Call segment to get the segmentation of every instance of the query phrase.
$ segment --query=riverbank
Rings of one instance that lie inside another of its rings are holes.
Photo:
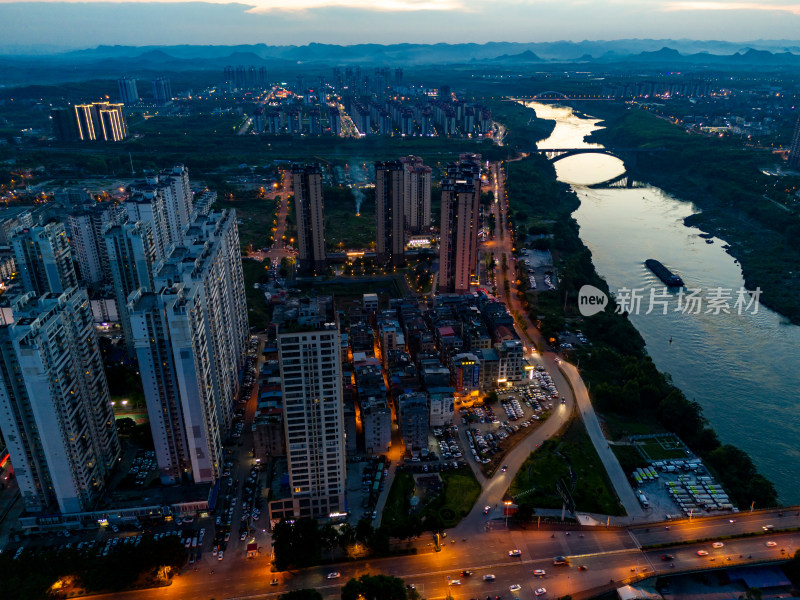
[[[728,252],[740,262],[747,289],[762,289],[760,302],[786,317],[795,324],[800,324],[800,251],[796,242],[800,234],[800,218],[795,214],[788,212],[763,195],[771,178],[760,171],[777,160],[767,152],[744,148],[737,142],[691,134],[663,119],[642,110],[631,109],[621,113],[617,110],[598,107],[596,117],[607,118],[602,124],[605,128],[594,132],[587,140],[611,147],[666,148],[664,153],[639,155],[634,171],[634,179],[652,184],[682,199],[693,203],[702,211],[687,218],[684,223],[726,240],[729,245]]]
[[[645,350],[643,339],[625,315],[617,314],[612,307],[586,319],[578,313],[577,294],[582,285],[589,284],[607,292],[608,286],[595,270],[590,252],[580,238],[578,226],[572,215],[580,203],[570,186],[557,181],[554,168],[543,156],[533,155],[508,164],[508,196],[513,211],[517,238],[521,242],[524,227],[533,228],[549,242],[558,276],[558,293],[526,290],[527,277],[519,277],[520,287],[531,316],[541,323],[543,333],[551,337],[567,328],[579,328],[591,342],[590,347],[577,353],[583,377],[589,384],[595,404],[601,411],[625,427],[641,423],[649,423],[680,435],[692,450],[703,457],[738,504],[745,506],[757,497],[759,506],[776,505],[777,497],[773,485],[757,472],[749,456],[737,448],[721,444],[713,430],[709,428],[700,405],[687,399],[655,365]]]

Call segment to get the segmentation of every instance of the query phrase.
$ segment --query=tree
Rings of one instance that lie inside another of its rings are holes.
[[[369,518],[364,517],[357,522],[355,533],[357,542],[366,543],[370,539],[374,532],[374,529]]]
[[[407,593],[403,580],[396,577],[381,575],[374,576],[367,574],[357,579],[351,579],[342,587],[341,596],[342,600],[358,600],[359,597],[371,600],[407,600]]]
[[[316,590],[312,589],[300,589],[298,590],[293,590],[285,593],[279,596],[279,600],[322,600],[323,596]]]

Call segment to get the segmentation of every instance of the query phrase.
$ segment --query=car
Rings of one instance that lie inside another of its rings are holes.
[[[488,581],[486,582],[494,581],[496,578],[494,574],[485,574],[483,577],[483,581]]]
[[[247,532],[245,531],[243,531],[240,536],[240,540],[243,541],[245,540],[247,536]]]
[[[509,589],[511,592],[517,592],[521,590],[522,589],[521,585],[517,584],[514,584],[510,586]]]
[[[506,472],[508,468],[508,465],[503,465],[501,469],[503,471],[501,472]]]
[[[533,572],[534,575],[539,577],[543,577],[546,575],[546,571],[543,569],[535,569]]]
[[[670,554],[665,554],[661,555],[661,560],[664,561],[673,560],[674,558],[674,556]]]
[[[279,584],[279,580],[276,578],[275,578],[271,580],[270,585],[272,586],[276,586]]]
[[[767,531],[772,531],[770,530],[774,529],[774,525],[773,525],[769,524],[771,525],[766,525],[762,526],[762,530]]]
[[[220,550],[217,557],[219,561],[222,561],[223,559],[224,550]]]
[[[546,594],[547,590],[545,590],[547,589],[542,587],[535,590],[535,594],[536,596],[540,596]]]
[[[699,550],[695,553],[699,556],[707,556],[708,554],[708,552],[704,550]]]
[[[578,568],[579,571],[584,571],[588,570],[588,567],[585,565],[580,565]]]
[[[724,547],[724,543],[722,542],[714,542],[712,545],[713,548],[720,548]]]
[[[484,506],[483,514],[487,514],[490,512],[491,508],[491,507],[487,505],[488,506]]]
[[[461,585],[461,581],[457,579],[454,579],[449,581],[449,585]]]
[[[462,570],[460,573],[461,576],[470,576],[474,573],[472,571],[468,570]]]
[[[555,556],[553,560],[553,564],[556,565],[564,565],[568,563],[568,561],[566,557],[562,556]]]
[[[521,550],[517,549],[513,549],[513,550],[508,551],[508,556],[511,557],[520,557],[521,555]]]
[[[332,579],[336,579],[341,577],[340,573],[338,572],[331,572],[327,574],[327,579],[331,580]]]
[[[777,545],[777,543],[773,541],[768,541],[764,544],[768,547],[776,547]]]

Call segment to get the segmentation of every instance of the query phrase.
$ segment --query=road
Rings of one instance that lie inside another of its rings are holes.
[[[287,241],[282,240],[287,228],[287,221],[289,206],[289,196],[293,193],[291,175],[287,172],[283,172],[282,190],[270,192],[266,194],[266,199],[277,199],[278,203],[276,214],[276,222],[272,245],[266,252],[262,252],[258,254],[260,261],[266,258],[270,259],[272,264],[279,265],[283,258],[290,258],[296,255],[296,251]]]
[[[505,461],[509,466],[508,472],[494,475],[501,480],[495,485],[494,481],[484,485],[484,492],[470,515],[471,521],[476,510],[486,505],[492,506],[502,501],[502,493],[498,494],[499,485],[505,484],[506,488],[524,460],[543,441],[557,432],[569,419],[577,402],[577,409],[586,426],[587,432],[606,469],[617,496],[631,519],[641,519],[645,515],[616,457],[611,450],[600,428],[599,421],[589,398],[588,391],[577,369],[546,349],[550,346],[529,318],[526,310],[514,290],[515,262],[513,255],[512,237],[507,229],[508,203],[505,188],[505,171],[499,162],[490,163],[491,184],[495,199],[491,209],[495,217],[495,236],[484,244],[484,252],[490,252],[496,266],[494,270],[498,296],[505,301],[515,318],[515,328],[527,349],[538,348],[543,351],[531,354],[532,358],[547,369],[560,393],[566,399],[566,403],[550,417],[546,423],[531,433],[525,441],[512,449]],[[502,269],[504,255],[508,268],[507,272]],[[506,280],[509,284],[510,294],[505,294]]]
[[[737,515],[737,522],[731,525],[726,517],[702,519],[703,523],[673,523],[667,531],[660,524],[651,529],[653,535],[670,535],[680,540],[713,530],[724,532],[732,526],[761,535],[724,541],[724,548],[714,549],[709,541],[666,549],[640,551],[639,537],[648,533],[644,529],[604,528],[584,528],[569,535],[564,531],[506,530],[498,521],[499,528],[451,544],[445,543],[440,553],[424,545],[419,554],[318,567],[276,574],[270,573],[266,558],[247,559],[231,556],[233,568],[215,567],[215,574],[203,568],[197,572],[189,570],[177,577],[171,587],[103,596],[99,598],[184,599],[188,600],[272,597],[289,589],[315,588],[328,598],[338,597],[341,585],[351,578],[367,573],[381,573],[397,576],[414,585],[429,599],[444,598],[449,586],[455,600],[493,595],[505,595],[512,584],[522,585],[521,600],[533,599],[536,587],[547,587],[545,599],[584,593],[607,586],[612,578],[615,584],[656,574],[670,574],[685,570],[707,569],[780,560],[782,547],[790,555],[800,541],[799,533],[766,534],[762,531],[760,522],[781,519],[773,514]],[[552,556],[567,555],[570,566],[553,566]],[[793,513],[780,526],[800,524],[800,518]],[[326,574],[334,570],[341,573],[341,580],[327,580]],[[509,558],[507,552],[513,548],[521,549],[521,558]],[[533,576],[532,569],[545,569],[546,575],[542,580]],[[489,573],[496,575],[495,582],[484,582],[481,577]],[[474,572],[468,577],[459,575],[463,568]],[[460,579],[463,584],[447,586],[449,580]],[[270,579],[278,577],[280,585],[270,586]],[[766,547],[765,541],[776,541],[776,548]],[[697,556],[697,550],[708,551],[708,556]],[[674,558],[660,559],[665,553]]]

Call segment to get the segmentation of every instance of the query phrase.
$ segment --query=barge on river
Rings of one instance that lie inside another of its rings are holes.
[[[684,283],[680,276],[673,273],[657,260],[653,259],[647,259],[644,264],[669,287],[682,287]]]

